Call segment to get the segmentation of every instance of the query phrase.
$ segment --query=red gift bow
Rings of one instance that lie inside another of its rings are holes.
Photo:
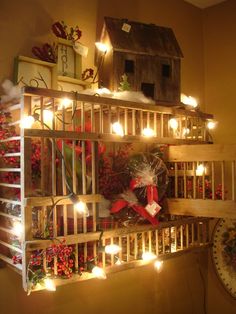
[[[154,217],[153,217],[147,212],[145,208],[139,205],[130,203],[128,201],[124,200],[117,200],[113,205],[111,209],[111,213],[117,213],[122,209],[128,206],[129,207],[130,207],[140,215],[146,219],[153,225],[158,225],[159,221]]]
[[[150,185],[152,184],[148,185],[147,186],[147,198],[148,204],[151,204],[154,200],[157,204],[158,202],[158,191],[156,185]],[[132,191],[136,188],[140,186],[141,180],[140,178],[135,178],[137,179],[132,179],[130,182],[130,188]]]

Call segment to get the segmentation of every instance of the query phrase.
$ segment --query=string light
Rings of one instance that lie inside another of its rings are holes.
[[[105,44],[100,42],[96,42],[95,44],[98,50],[104,53],[106,53],[108,50],[108,46]]]
[[[74,204],[74,208],[79,214],[83,214],[87,216],[88,218],[89,214],[89,211],[87,206],[85,202],[81,201],[78,201],[78,202]]]
[[[56,291],[56,287],[54,281],[52,279],[46,278],[45,278],[43,283],[46,290],[51,291]]]
[[[154,137],[155,135],[155,133],[153,129],[149,128],[144,128],[142,131],[142,135],[146,137]]]
[[[60,100],[60,105],[58,107],[59,111],[60,110],[64,108],[66,109],[67,108],[71,106],[72,104],[72,100],[67,98],[64,98]]]
[[[157,258],[157,257],[154,253],[150,252],[143,252],[142,257],[143,260],[146,261],[150,261]]]
[[[118,266],[123,264],[123,262],[124,261],[120,260],[117,256],[115,264],[116,265]]]
[[[111,245],[106,245],[105,248],[105,253],[110,254],[116,254],[121,251],[121,247],[119,245],[113,244],[109,244]]]
[[[198,176],[202,176],[206,171],[206,167],[203,166],[203,164],[199,164],[197,167],[196,171],[196,175]]]
[[[49,126],[47,127],[51,127],[53,119],[53,112],[47,109],[43,110],[43,122],[47,125]]]
[[[207,128],[211,130],[215,128],[217,124],[217,122],[212,120],[210,121],[208,121],[207,124]]]
[[[13,223],[13,227],[12,229],[15,235],[19,237],[21,237],[23,232],[23,225],[18,221],[14,221]]]
[[[184,104],[192,107],[195,108],[198,106],[198,102],[197,101],[194,97],[190,96],[186,96],[185,94],[181,94],[181,102]]]
[[[105,271],[101,268],[97,266],[94,266],[92,269],[92,271],[93,275],[99,279],[106,279],[107,277]]]
[[[30,129],[34,123],[35,122],[35,118],[32,116],[28,116],[24,117],[22,120],[21,118],[20,126],[21,128],[26,129]]]
[[[154,264],[154,267],[158,273],[162,271],[163,267],[163,261],[157,260],[156,260]]]
[[[123,137],[124,135],[124,131],[122,125],[118,122],[116,122],[112,124],[112,129],[114,133],[118,135]]]
[[[172,130],[177,130],[178,126],[178,122],[175,118],[171,118],[169,121],[169,124],[170,128],[174,129]]]
[[[190,134],[190,129],[188,128],[183,128],[183,132],[182,130],[183,134],[183,136],[186,136]]]

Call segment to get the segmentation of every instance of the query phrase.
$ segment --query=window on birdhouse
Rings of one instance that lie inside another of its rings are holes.
[[[134,73],[134,60],[125,60],[125,67],[124,72],[127,73]]]
[[[168,64],[162,64],[162,77],[166,78],[170,78],[171,74],[171,66]]]
[[[154,98],[154,94],[155,84],[147,83],[141,83],[141,89],[145,96],[150,98]]]

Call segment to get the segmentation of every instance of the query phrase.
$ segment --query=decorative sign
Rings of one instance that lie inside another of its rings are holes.
[[[58,66],[58,75],[61,76],[65,76],[73,78],[77,78],[80,79],[81,77],[81,70],[82,62],[81,55],[76,53],[74,49],[72,41],[67,40],[59,38],[58,41],[58,62],[57,60]]]
[[[75,42],[73,47],[76,53],[81,55],[83,57],[87,57],[88,53],[88,47],[85,46],[78,42]]]
[[[224,287],[230,294],[233,298],[236,298],[236,220],[226,219],[220,219],[216,225],[213,234],[213,241],[212,256],[217,274],[222,283]]]
[[[129,33],[131,29],[131,25],[126,23],[123,23],[122,28],[122,30],[128,33]]]
[[[64,76],[58,76],[58,85],[57,89],[61,91],[74,92],[79,92],[86,88],[90,88],[89,87],[90,84],[84,81],[79,80],[72,78]]]
[[[18,56],[15,61],[15,74],[14,83],[19,85],[20,87],[29,86],[40,88],[47,88],[51,89],[56,88],[56,64],[47,62],[40,60],[22,56]]]

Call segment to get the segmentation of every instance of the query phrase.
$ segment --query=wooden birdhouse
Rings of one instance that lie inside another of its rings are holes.
[[[101,42],[107,44],[108,48],[107,52],[103,56],[104,60],[99,72],[99,80],[101,85],[112,90],[118,90],[120,82],[124,73],[128,76],[128,81],[133,91],[142,91],[146,96],[158,101],[175,103],[180,101],[180,73],[181,59],[183,55],[173,32],[171,28],[157,26],[153,24],[147,24],[109,17],[105,17],[103,29],[101,37]]]

